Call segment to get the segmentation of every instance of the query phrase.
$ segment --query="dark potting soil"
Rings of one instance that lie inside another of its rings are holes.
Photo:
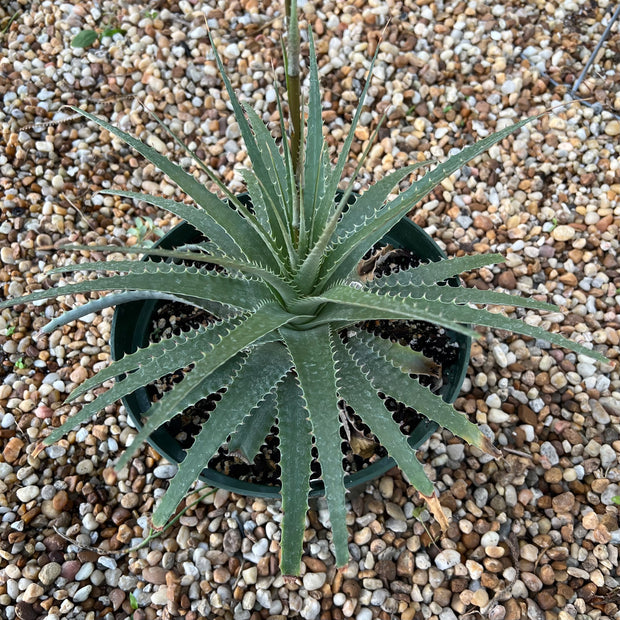
[[[458,356],[458,344],[451,340],[443,328],[421,321],[385,321],[364,322],[360,327],[370,332],[421,352],[441,367],[454,363]],[[277,429],[274,425],[255,459],[250,463],[237,453],[230,454],[226,446],[222,446],[208,464],[212,469],[247,482],[278,486],[280,473]],[[369,429],[344,401],[339,402],[344,470],[350,474],[360,471],[388,454]],[[216,321],[214,317],[206,311],[175,302],[163,302],[157,307],[153,321],[152,342]],[[208,419],[221,397],[221,393],[215,393],[197,403],[165,424],[167,430],[186,451],[191,446],[203,423]],[[374,248],[360,265],[366,278],[375,278],[418,265],[420,261],[408,250]],[[381,394],[387,411],[400,426],[403,433],[409,436],[424,418],[415,410]],[[182,379],[185,368],[147,387],[149,396],[153,402]],[[311,480],[320,480],[321,472],[317,449],[313,446],[312,455]],[[417,377],[420,382],[437,392],[441,386],[441,378],[430,376]]]

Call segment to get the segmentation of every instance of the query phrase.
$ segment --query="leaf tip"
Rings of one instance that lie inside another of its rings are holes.
[[[427,496],[418,491],[419,494],[426,503],[431,513],[438,523],[443,533],[447,532],[449,525],[448,518],[440,503],[436,493],[430,496]]]

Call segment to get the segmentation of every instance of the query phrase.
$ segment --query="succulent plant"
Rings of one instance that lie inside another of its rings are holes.
[[[42,441],[46,447],[123,396],[183,368],[183,378],[148,409],[140,431],[121,457],[117,467],[128,465],[143,441],[157,428],[208,395],[221,391],[221,398],[201,428],[152,517],[154,527],[163,527],[221,445],[234,446],[252,459],[275,424],[278,430],[282,505],[281,567],[284,574],[299,574],[310,478],[313,445],[317,449],[331,522],[335,559],[340,567],[348,561],[348,540],[339,401],[344,401],[370,429],[420,494],[432,502],[435,489],[399,426],[385,409],[384,394],[414,409],[472,445],[495,456],[499,454],[479,428],[414,377],[430,369],[432,363],[418,352],[364,330],[360,323],[377,320],[413,320],[430,322],[444,329],[475,336],[472,324],[505,330],[544,340],[599,360],[606,359],[585,346],[513,318],[477,306],[515,306],[544,311],[557,310],[552,305],[499,292],[448,286],[445,282],[464,271],[503,262],[500,254],[469,256],[427,263],[374,279],[360,280],[355,268],[369,250],[443,180],[472,159],[533,119],[522,120],[461,150],[389,199],[392,191],[430,161],[417,162],[389,173],[352,201],[353,179],[339,189],[370,80],[366,81],[352,125],[335,164],[324,141],[317,59],[310,35],[308,117],[298,163],[286,138],[278,144],[253,108],[239,101],[215,53],[252,168],[243,172],[251,207],[230,193],[211,171],[191,152],[197,164],[224,193],[223,200],[185,170],[143,142],[85,111],[75,110],[130,146],[172,179],[194,204],[122,190],[106,190],[102,193],[151,204],[184,219],[207,240],[176,250],[83,246],[143,255],[143,260],[116,260],[63,266],[55,272],[87,271],[112,273],[2,302],[0,308],[65,295],[98,291],[118,291],[67,313],[46,326],[48,332],[90,312],[136,299],[170,299],[208,310],[217,321],[164,339],[119,359],[77,387],[67,399],[72,402],[108,379],[117,378],[115,385],[95,398]],[[280,134],[286,135],[285,123],[281,120]]]

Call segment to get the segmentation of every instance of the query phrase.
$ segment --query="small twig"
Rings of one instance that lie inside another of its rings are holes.
[[[70,198],[66,196],[66,194],[62,193],[64,194],[60,194],[60,197],[68,202],[78,213],[81,217],[86,223],[92,231],[97,232],[97,230],[89,221],[79,208],[72,202]]]
[[[503,446],[501,448],[502,452],[503,451],[532,460],[533,460],[533,456],[531,454]]]

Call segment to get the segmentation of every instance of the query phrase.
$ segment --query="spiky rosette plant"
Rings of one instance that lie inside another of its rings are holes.
[[[286,138],[278,144],[252,107],[238,101],[216,52],[216,57],[252,167],[243,173],[252,207],[233,196],[203,163],[194,158],[225,195],[223,200],[189,173],[140,140],[85,111],[75,110],[126,143],[171,178],[193,200],[193,204],[128,191],[107,190],[102,193],[149,203],[184,219],[207,240],[188,247],[170,251],[142,248],[143,260],[119,260],[64,266],[55,272],[83,271],[112,273],[3,302],[0,307],[95,291],[119,291],[71,311],[47,325],[44,332],[99,309],[138,299],[171,299],[205,309],[218,319],[213,323],[169,337],[121,358],[77,387],[67,399],[71,402],[111,378],[121,378],[42,441],[46,447],[120,398],[183,368],[183,378],[147,410],[140,430],[117,464],[118,469],[128,465],[145,439],[159,427],[208,395],[221,391],[221,399],[205,421],[153,515],[153,526],[163,527],[220,446],[234,445],[252,459],[275,423],[278,429],[282,507],[281,567],[284,574],[299,574],[310,481],[313,443],[317,450],[331,522],[336,563],[342,567],[348,560],[340,401],[344,400],[367,425],[421,495],[433,501],[434,488],[400,428],[387,411],[382,396],[392,397],[487,453],[498,454],[479,428],[411,375],[427,372],[432,364],[419,353],[360,328],[360,323],[373,320],[423,320],[455,332],[475,336],[471,324],[506,330],[541,339],[602,361],[603,356],[566,338],[478,306],[505,305],[548,311],[556,306],[497,292],[446,286],[446,281],[464,271],[503,262],[499,254],[465,257],[427,263],[378,278],[361,281],[355,268],[367,251],[436,186],[463,165],[533,119],[525,119],[467,147],[388,200],[390,193],[426,162],[411,164],[388,174],[349,204],[354,182],[345,183],[342,195],[338,190],[370,81],[366,83],[350,130],[334,165],[324,139],[317,60],[310,36],[308,116],[298,163]],[[123,251],[136,255],[141,248],[131,247]],[[119,251],[118,247],[86,248]]]

